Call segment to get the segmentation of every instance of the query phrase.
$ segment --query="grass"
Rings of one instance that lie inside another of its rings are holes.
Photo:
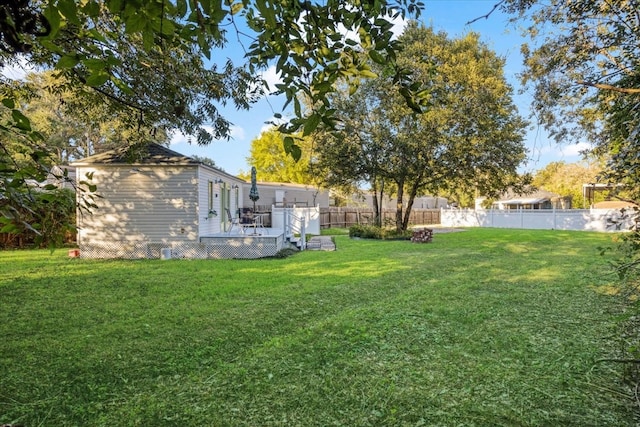
[[[32,426],[67,425],[116,426],[537,426],[634,426],[632,403],[624,388],[619,365],[595,361],[611,353],[613,328],[618,311],[618,300],[607,292],[613,279],[596,247],[609,244],[611,235],[560,231],[475,229],[457,233],[436,234],[431,244],[353,240],[337,232],[337,252],[304,252],[285,259],[245,260],[99,261],[67,258],[66,252],[30,251],[0,252],[0,422]]]

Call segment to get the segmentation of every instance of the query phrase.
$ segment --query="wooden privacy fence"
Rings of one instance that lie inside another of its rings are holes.
[[[374,217],[373,209],[367,208],[328,207],[330,208],[320,208],[320,222],[321,228],[347,228],[353,225],[364,224],[372,224]],[[440,209],[412,209],[408,225],[440,224]],[[395,220],[396,210],[383,210],[382,215],[382,224],[395,224]]]

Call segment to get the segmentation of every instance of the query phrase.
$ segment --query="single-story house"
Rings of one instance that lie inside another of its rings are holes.
[[[450,207],[447,198],[436,196],[419,196],[414,199],[412,209],[440,209]],[[353,207],[372,208],[373,204],[373,195],[371,191],[365,191],[361,193],[351,195],[346,201],[346,207]],[[385,210],[397,210],[397,198],[389,195],[383,195],[382,208]],[[403,203],[404,207],[406,208],[408,201],[406,194]]]
[[[67,166],[53,166],[47,176],[46,180],[45,185],[50,184],[54,185],[59,188],[64,188],[74,190],[73,184],[76,180],[75,173],[75,168]]]
[[[557,194],[543,190],[536,190],[519,194],[509,191],[503,194],[500,199],[492,203],[492,209],[507,210],[527,209],[528,210],[551,209],[571,209],[571,197],[563,197]],[[476,200],[476,208],[481,205],[484,198],[480,198]]]
[[[201,243],[203,237],[223,233],[231,227],[228,212],[236,216],[244,196],[246,182],[221,170],[202,163],[157,144],[148,144],[132,161],[126,149],[118,149],[91,156],[73,163],[78,181],[89,179],[97,188],[93,202],[97,205],[90,213],[79,211],[77,222],[78,230],[77,241],[83,256],[93,257],[157,257],[161,247],[183,243]],[[78,197],[88,197],[79,193]]]

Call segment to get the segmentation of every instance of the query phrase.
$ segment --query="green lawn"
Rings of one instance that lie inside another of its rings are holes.
[[[475,229],[456,233],[436,234],[432,244],[415,244],[405,241],[350,240],[346,235],[336,236],[337,252],[307,251],[286,259],[99,261],[68,258],[66,251],[0,251],[0,422],[36,426],[617,426],[634,425],[632,400],[627,396],[618,364],[594,362],[611,354],[619,301],[606,292],[614,279],[597,247],[610,244],[612,235],[579,232]]]

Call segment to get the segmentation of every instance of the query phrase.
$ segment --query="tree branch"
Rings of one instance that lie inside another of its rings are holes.
[[[640,94],[640,88],[622,88],[607,84],[601,83],[593,83],[584,81],[580,81],[577,83],[586,86],[593,87],[598,89],[609,90],[621,93],[628,94]]]
[[[494,5],[491,11],[490,11],[486,14],[478,17],[470,21],[466,22],[465,26],[466,25],[469,25],[478,21],[482,19],[488,19],[489,17],[505,0],[500,0],[498,3],[494,4]]]

